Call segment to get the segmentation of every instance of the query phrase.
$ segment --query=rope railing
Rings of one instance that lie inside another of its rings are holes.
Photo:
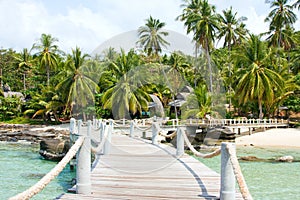
[[[151,129],[151,125],[145,128],[143,128],[139,127],[137,123],[133,121],[133,123],[134,127],[141,131],[146,131]]]
[[[97,145],[97,147],[91,147],[92,153],[95,153],[96,154],[102,151],[105,145],[106,140],[108,136],[108,128],[106,127],[104,127],[102,131],[104,131],[103,138],[102,136],[100,144]]]
[[[59,174],[75,155],[83,143],[84,139],[84,137],[79,137],[77,140],[64,157],[54,168],[39,181],[34,185],[27,190],[23,192],[18,194],[15,196],[10,198],[9,200],[24,200],[29,199],[40,192],[42,190]]]
[[[234,150],[233,146],[228,143],[225,143],[226,147],[226,149],[228,152],[230,160],[232,165],[233,171],[242,195],[244,200],[251,200],[253,199],[249,191],[245,180],[243,175],[237,158],[235,148]]]
[[[212,152],[207,154],[204,154],[196,150],[191,143],[188,138],[185,132],[183,130],[182,133],[185,143],[190,150],[192,151],[195,156],[203,158],[210,158],[220,155],[221,151],[221,149],[220,148],[215,150],[215,151]]]
[[[160,133],[158,134],[166,138],[173,138],[178,134],[176,133],[178,132],[174,131],[170,134],[166,134],[163,132],[164,131],[160,129],[158,133]]]

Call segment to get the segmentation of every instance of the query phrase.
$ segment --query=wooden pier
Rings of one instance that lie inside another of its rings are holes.
[[[106,155],[100,155],[99,159],[91,174],[91,195],[67,193],[57,199],[71,200],[76,199],[86,200],[95,199],[207,199],[219,199],[220,193],[220,175],[210,169],[194,158],[185,154],[176,158],[176,149],[170,146],[162,144],[158,145],[154,145],[149,141],[144,140],[137,138],[131,138],[127,136],[118,134],[113,134],[112,136],[110,153]],[[241,193],[236,192],[236,199],[242,199]]]

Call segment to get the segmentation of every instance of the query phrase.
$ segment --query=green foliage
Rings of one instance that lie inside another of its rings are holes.
[[[224,97],[223,93],[225,89],[227,100],[235,111],[226,115],[230,118],[237,114],[246,115],[249,111],[256,116],[265,114],[274,116],[278,107],[283,105],[288,107],[291,111],[300,112],[300,66],[300,31],[292,27],[296,21],[294,10],[299,7],[299,1],[295,1],[293,6],[289,0],[266,1],[270,6],[270,12],[265,21],[269,23],[269,31],[261,34],[268,37],[264,40],[260,37],[249,34],[244,21],[245,17],[238,18],[239,14],[230,7],[218,14],[217,9],[206,0],[184,0],[182,13],[177,19],[183,22],[187,30],[187,34],[192,33],[195,44],[195,56],[188,56],[178,52],[172,52],[161,56],[162,48],[170,44],[164,39],[169,33],[163,30],[166,24],[150,16],[146,21],[145,26],[141,26],[138,31],[139,37],[138,43],[145,50],[138,55],[134,50],[117,52],[111,47],[100,57],[91,58],[77,47],[68,55],[64,54],[56,44],[59,40],[49,34],[42,34],[31,50],[24,49],[18,53],[11,49],[0,49],[0,83],[9,85],[12,91],[22,91],[27,98],[26,102],[20,102],[15,98],[4,98],[2,90],[0,96],[0,120],[15,119],[10,122],[32,123],[31,119],[18,117],[25,113],[27,117],[32,117],[48,121],[71,117],[74,110],[79,111],[73,115],[86,115],[109,118],[114,117],[124,117],[125,113],[133,117],[139,117],[140,113],[148,110],[149,94],[155,94],[161,101],[165,109],[169,111],[169,103],[184,85],[192,85],[196,93],[187,99],[194,106],[183,106],[183,117],[203,117],[205,113],[210,112],[212,116],[217,116],[224,107],[222,102]],[[223,48],[215,49],[215,40],[224,40]],[[163,71],[159,71],[163,64],[167,66]],[[137,68],[142,65],[146,65],[144,69]],[[173,113],[170,117],[178,117]]]
[[[22,104],[23,104],[20,98],[16,97],[0,97],[0,118],[3,122],[4,121],[11,119],[15,117],[17,117],[21,114]]]

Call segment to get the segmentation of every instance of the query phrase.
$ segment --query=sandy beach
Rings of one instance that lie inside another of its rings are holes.
[[[285,147],[300,148],[300,128],[279,128],[277,129],[271,129],[264,132],[253,133],[252,135],[241,136],[241,137],[236,138],[236,145],[239,146],[246,146],[273,147]]]

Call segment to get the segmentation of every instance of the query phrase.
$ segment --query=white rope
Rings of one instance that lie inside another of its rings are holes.
[[[78,150],[81,146],[84,140],[84,137],[79,137],[75,143],[61,161],[47,174],[38,182],[34,185],[25,191],[16,195],[16,196],[10,198],[9,200],[25,200],[29,199],[38,193],[50,183],[64,168],[70,160],[74,157]]]
[[[217,156],[221,153],[221,149],[220,148],[211,153],[205,154],[198,152],[193,146],[190,142],[185,132],[183,130],[182,132],[184,139],[184,140],[188,147],[193,153],[195,156],[203,158],[211,158],[215,156]]]
[[[150,130],[152,126],[146,127],[148,128],[143,129],[139,127],[138,126],[135,122],[133,122],[134,126],[135,127],[139,130],[141,131],[145,131]]]
[[[100,144],[95,148],[96,147],[91,147],[91,151],[94,153],[100,152],[103,148],[105,144],[108,134],[108,128],[105,128],[104,134]]]
[[[161,129],[160,128],[159,135],[160,135],[166,138],[172,138],[176,136],[177,135],[177,131],[175,131],[168,135],[162,132],[164,131]]]
[[[237,158],[236,153],[231,147],[231,146],[227,144],[226,147],[230,156],[230,160],[232,164],[233,170],[237,181],[242,195],[244,200],[251,200],[253,199],[249,191],[245,180],[243,175]]]

